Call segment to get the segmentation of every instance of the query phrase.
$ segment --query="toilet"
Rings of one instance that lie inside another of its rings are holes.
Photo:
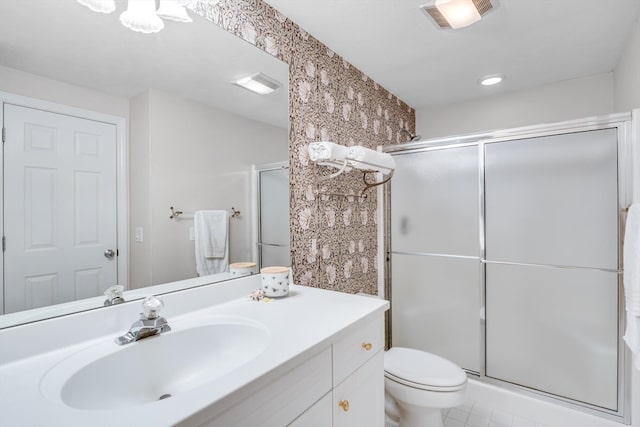
[[[398,347],[393,347],[384,354],[385,386],[385,411],[388,421],[387,426],[398,423],[400,427],[443,427],[441,409],[459,406],[465,402],[467,378],[465,372],[453,362],[433,354],[414,349]]]

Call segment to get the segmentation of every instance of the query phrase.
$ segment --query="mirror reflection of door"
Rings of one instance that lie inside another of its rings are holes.
[[[274,162],[288,159],[289,102],[288,95],[289,65],[232,33],[189,11],[193,23],[168,25],[159,33],[140,35],[122,26],[117,17],[126,7],[126,1],[116,1],[116,14],[94,13],[76,1],[38,0],[35,8],[26,9],[15,2],[0,1],[0,102],[105,122],[116,126],[117,199],[100,207],[101,220],[109,209],[117,210],[117,247],[105,244],[97,254],[105,263],[104,251],[120,249],[112,264],[117,264],[117,281],[98,275],[94,263],[72,278],[85,281],[77,286],[53,270],[35,270],[6,279],[8,284],[18,281],[12,298],[20,303],[4,313],[4,293],[0,289],[0,328],[102,306],[105,301],[104,288],[117,283],[126,287],[125,300],[139,299],[150,285],[160,285],[195,277],[195,253],[190,229],[194,225],[188,214],[177,221],[169,219],[169,206],[186,212],[235,208],[243,213],[230,221],[229,261],[257,261],[255,225],[247,216],[252,203],[250,165]],[[263,97],[229,82],[260,72],[283,84],[277,91]],[[7,247],[10,252],[24,232],[7,223]],[[76,207],[65,202],[63,211],[54,214],[58,220],[70,219]],[[0,208],[0,223],[5,223],[2,213],[23,205],[19,200]],[[14,261],[5,259],[0,265],[0,277],[4,277],[3,266],[13,269]],[[35,252],[47,262],[56,263],[43,248]],[[194,286],[192,281],[166,287],[172,289]],[[29,276],[31,290],[25,291],[24,276]],[[8,139],[15,138],[15,130],[7,129]],[[58,237],[76,238],[65,230]],[[47,62],[45,58],[64,58],[64,61]],[[48,211],[37,208],[38,214],[45,217]],[[64,189],[57,196],[71,198]],[[202,39],[207,41],[207,49],[200,48]],[[20,197],[24,192],[21,186],[16,187]],[[88,256],[88,246],[79,254]]]
[[[274,164],[256,166],[258,218],[258,235],[257,244],[259,267],[274,266],[287,266],[291,265],[289,240],[290,236],[289,221],[289,168],[286,162]]]
[[[4,147],[4,235],[6,242],[4,257],[4,312],[8,313],[100,295],[107,288],[117,283],[116,174],[116,125],[14,105],[3,104],[4,124],[7,131]]]

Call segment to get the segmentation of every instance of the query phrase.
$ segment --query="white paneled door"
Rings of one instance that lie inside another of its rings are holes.
[[[3,104],[4,124],[6,131],[6,141],[4,145],[4,234],[6,241],[4,256],[4,312],[7,313],[100,295],[108,287],[117,283],[116,177],[116,125],[7,104]]]

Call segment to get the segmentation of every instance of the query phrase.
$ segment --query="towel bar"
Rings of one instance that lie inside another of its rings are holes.
[[[184,217],[181,218],[188,219],[193,219],[194,212],[185,212],[180,210],[176,210],[172,205],[170,208],[171,215],[170,213],[169,219],[175,219],[175,220],[179,219],[179,218],[184,215],[188,215]],[[232,218],[237,218],[241,215],[241,211],[237,210],[233,207],[231,207],[231,211],[230,216]]]

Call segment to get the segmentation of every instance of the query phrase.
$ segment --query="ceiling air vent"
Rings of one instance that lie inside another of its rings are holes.
[[[493,5],[491,0],[473,0],[473,2],[480,15],[483,16],[487,13],[491,11],[495,6]]]
[[[432,0],[419,6],[438,28],[444,29],[459,28],[465,27],[478,21],[486,14],[496,8],[498,4],[498,0]]]

